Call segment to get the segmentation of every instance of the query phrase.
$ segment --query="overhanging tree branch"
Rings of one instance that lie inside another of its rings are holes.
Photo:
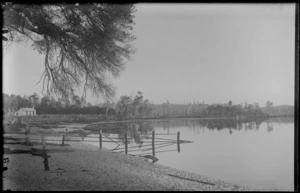
[[[48,94],[54,93],[66,97],[74,95],[74,88],[83,86],[83,91],[85,96],[87,90],[91,89],[95,95],[101,94],[105,96],[114,95],[113,86],[107,82],[104,74],[109,73],[116,77],[124,69],[125,61],[134,51],[131,45],[126,42],[132,42],[135,38],[131,33],[135,9],[133,5],[92,4],[88,4],[77,6],[69,4],[47,5],[35,5],[31,6],[8,3],[4,8],[4,26],[13,31],[28,38],[32,41],[35,48],[41,53],[45,54],[45,59],[44,63],[45,69],[38,83],[43,79],[43,90],[46,83]],[[117,42],[122,42],[122,45]]]

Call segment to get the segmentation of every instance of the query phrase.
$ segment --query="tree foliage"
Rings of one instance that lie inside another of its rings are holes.
[[[267,101],[265,105],[265,106],[267,110],[267,114],[270,115],[271,108],[273,107],[273,103],[271,101]]]
[[[266,116],[265,112],[266,108],[260,108],[258,103],[249,104],[245,102],[237,105],[231,104],[214,104],[210,105],[197,102],[186,104],[173,104],[167,101],[166,103],[160,104],[152,104],[146,99],[144,97],[142,92],[137,92],[136,96],[129,96],[125,95],[120,97],[116,103],[112,101],[108,102],[109,101],[104,102],[101,106],[94,106],[90,104],[82,98],[76,96],[71,100],[66,101],[52,97],[44,96],[39,100],[40,97],[35,93],[29,97],[26,96],[22,97],[18,95],[11,95],[3,94],[4,110],[3,108],[5,114],[9,114],[9,112],[13,112],[23,107],[35,107],[38,114],[99,114],[106,115],[107,118],[119,118],[123,119],[138,118],[155,118],[178,117],[205,117],[209,118],[213,117],[217,118],[222,117],[231,117],[236,118],[237,116],[241,118],[248,117],[253,118],[264,117]],[[278,115],[292,115],[288,107],[289,112],[283,109],[278,109]],[[31,98],[34,97],[38,99],[35,103]]]
[[[136,10],[134,5],[128,4],[117,5],[113,4],[87,4],[81,5],[75,4],[32,5],[7,3],[2,5],[4,18],[4,26],[8,31],[8,42],[29,41],[32,43],[32,47],[45,56],[44,62],[45,70],[39,81],[43,80],[43,92],[46,88],[46,94],[51,94],[55,93],[65,99],[71,98],[79,92],[85,93],[89,89],[96,95],[101,95],[109,98],[114,96],[114,87],[109,81],[110,76],[117,77],[124,68],[125,62],[134,51],[131,43],[135,38],[131,31],[135,23],[133,14]]]
[[[102,114],[106,114],[110,116],[115,114],[115,110],[113,108],[109,108],[89,105],[83,101],[78,97],[74,97],[74,100],[70,101],[65,101],[60,99],[56,99],[52,96],[50,97],[46,96],[40,97],[35,93],[28,97],[26,96],[21,97],[20,95],[10,95],[3,93],[3,111],[5,115],[10,115],[21,108],[27,108],[34,107],[37,111],[37,115],[48,114]],[[34,96],[35,100],[32,100]]]
[[[273,105],[274,104],[270,101],[267,101],[265,106],[268,108],[272,107]]]
[[[120,98],[116,105],[116,110],[120,118],[124,119],[129,118],[142,118],[149,117],[150,114],[152,109],[151,110],[150,104],[148,100],[143,98],[143,93],[139,91],[135,97],[126,96],[126,95],[120,97]]]

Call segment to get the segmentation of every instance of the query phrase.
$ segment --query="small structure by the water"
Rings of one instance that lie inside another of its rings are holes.
[[[33,108],[20,108],[18,111],[14,112],[14,115],[17,116],[35,116],[36,114],[36,110]]]

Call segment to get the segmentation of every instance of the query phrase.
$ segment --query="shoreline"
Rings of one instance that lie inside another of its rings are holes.
[[[49,163],[50,171],[44,171],[43,158],[26,154],[4,154],[4,157],[9,157],[10,161],[8,164],[7,178],[3,178],[3,190],[101,190],[153,190],[157,191],[164,190],[179,191],[177,190],[198,191],[258,191],[262,189],[252,188],[230,183],[202,175],[184,171],[155,163],[151,164],[144,158],[135,156],[113,153],[105,148],[101,150],[93,145],[80,142],[82,143],[70,143],[70,147],[73,151],[50,153]]]
[[[94,125],[103,124],[124,123],[137,122],[158,121],[162,121],[183,120],[214,120],[223,119],[244,120],[259,119],[280,118],[284,118],[288,117],[292,118],[296,117],[293,115],[280,115],[276,116],[263,116],[257,117],[253,116],[245,117],[238,117],[240,118],[234,117],[172,117],[166,118],[168,117],[162,118],[145,118],[125,119],[122,120],[118,119],[112,119],[92,120],[79,120],[75,119],[69,120],[71,119],[65,120],[58,120],[59,124],[75,124],[73,123],[80,124],[85,124]],[[52,118],[52,116],[48,116],[44,117],[46,115],[38,115],[37,118],[48,118],[52,119],[59,116],[59,114],[54,114]],[[52,125],[56,125],[57,124],[55,120],[48,120],[51,122],[41,124],[43,125],[48,124]],[[75,115],[62,115],[65,116],[70,117],[75,116]],[[25,117],[25,116],[22,118],[35,118],[33,117]],[[39,123],[35,125],[37,126],[41,123]],[[30,124],[31,121],[27,122]],[[83,116],[86,117],[87,115]]]
[[[164,121],[183,120],[218,120],[222,119],[229,120],[227,119],[239,120],[260,119],[278,118],[293,117],[294,119],[294,115],[289,115],[287,116],[278,116],[260,117],[245,117],[241,118],[231,117],[179,117],[161,118],[153,118],[135,119],[128,119],[120,120],[114,119],[116,120],[107,120],[95,121],[90,123],[84,122],[86,121],[78,122],[78,123],[87,124],[91,125],[90,126],[94,125],[107,124],[126,123],[143,122],[160,121]],[[77,123],[75,120],[72,124],[75,123]],[[64,122],[67,124],[70,122]]]
[[[244,117],[240,118],[232,117],[179,117],[161,118],[151,118],[137,119],[133,119],[115,120],[103,121],[93,122],[88,125],[91,125],[106,124],[123,123],[138,122],[157,121],[163,121],[182,120],[203,120],[228,119],[240,120],[255,119],[264,119],[282,117],[291,117],[289,116],[272,116],[268,117]]]

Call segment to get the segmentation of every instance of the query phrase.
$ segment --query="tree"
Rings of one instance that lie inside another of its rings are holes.
[[[257,113],[260,112],[259,102],[258,104],[257,102],[253,104],[254,108],[254,115],[257,116]]]
[[[17,109],[23,108],[32,107],[32,104],[27,96],[25,94],[22,98],[20,95],[17,95],[16,98],[18,102],[17,101],[18,107]]]
[[[33,105],[33,107],[36,107],[37,106],[39,101],[39,97],[37,93],[34,93],[30,96],[29,97],[30,100]]]
[[[167,115],[168,119],[170,115],[169,107],[170,105],[168,104],[170,104],[168,100],[166,100],[167,111]]]
[[[143,93],[139,91],[136,96],[132,99],[134,97],[126,96],[121,96],[116,105],[116,109],[118,113],[121,118],[141,118],[149,115],[152,109],[151,109],[149,101],[146,99],[145,101],[143,98]]]
[[[138,116],[139,113],[140,115],[143,103],[143,93],[140,91],[138,91],[136,96],[134,98],[132,103],[133,107],[132,105],[133,112],[133,116],[136,116],[134,117]]]
[[[273,106],[273,103],[271,101],[267,101],[265,107],[266,107],[268,116],[270,115],[270,111]]]
[[[7,113],[9,114],[11,112],[10,107],[10,96],[7,94],[4,93],[2,94],[3,98],[3,110],[4,114],[8,114]]]
[[[121,96],[118,102],[117,101],[117,106],[116,106],[118,113],[121,118],[127,118],[131,117],[132,112],[131,107],[132,103],[132,99],[130,97],[125,95],[126,96]]]
[[[268,108],[272,107],[273,105],[274,104],[270,101],[267,101],[265,106]]]
[[[17,97],[18,96],[16,96],[13,94],[11,94],[10,96],[9,105],[8,103],[9,109],[10,113],[11,112],[15,111],[19,109],[19,101]]]
[[[150,115],[152,108],[151,110],[150,104],[148,99],[146,99],[144,100],[142,92],[138,91],[136,96],[135,97],[133,101],[133,105],[134,117],[143,118]]]
[[[59,100],[55,102],[55,105],[58,110],[62,109],[63,105],[61,101]]]
[[[50,98],[46,96],[42,97],[40,104],[40,107],[43,108],[49,108],[50,106],[50,102],[51,104],[50,99]]]
[[[79,96],[73,96],[73,103],[75,107],[80,107],[81,105],[81,101]]]
[[[152,110],[149,100],[145,99],[147,100],[142,101],[142,104],[139,110],[139,116],[144,118],[145,117],[150,116],[150,115],[152,111]]]
[[[54,97],[52,96],[50,97],[49,106],[52,108],[56,108],[56,101]]]
[[[107,99],[105,103],[106,112],[105,113],[106,118],[108,116],[108,112],[110,107],[113,103],[109,100]]]
[[[247,109],[248,115],[253,115],[254,107],[252,104],[248,104]]]
[[[4,18],[4,26],[8,31],[8,39],[7,43],[23,41],[25,42],[28,40],[32,43],[32,47],[40,53],[45,55],[44,65],[45,69],[38,83],[43,79],[43,92],[46,87],[46,95],[58,94],[66,100],[73,97],[78,92],[84,91],[84,96],[88,89],[98,96],[100,94],[104,96],[111,97],[115,94],[114,89],[107,77],[111,75],[116,78],[124,68],[125,60],[130,58],[130,55],[134,53],[131,43],[135,38],[131,31],[135,23],[133,14],[136,10],[134,5],[128,4],[117,5],[111,4],[97,4],[97,3],[81,5],[75,4],[36,5],[16,4],[8,2],[2,5]]]

